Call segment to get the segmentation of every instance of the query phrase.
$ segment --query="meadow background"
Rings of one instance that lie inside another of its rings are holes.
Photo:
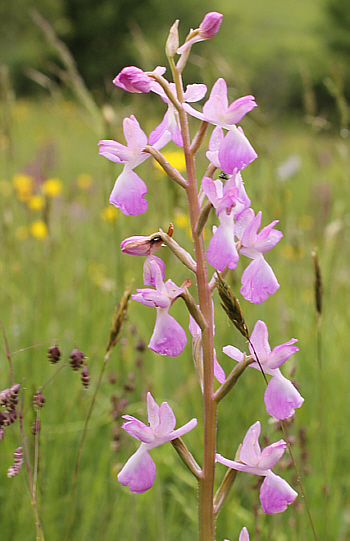
[[[241,124],[260,157],[243,172],[252,207],[263,212],[263,226],[276,218],[285,237],[267,257],[282,287],[260,307],[240,300],[250,330],[258,318],[268,323],[271,347],[298,337],[300,350],[283,370],[296,381],[305,400],[289,429],[319,540],[350,540],[350,477],[349,473],[350,371],[347,352],[349,317],[350,248],[348,107],[350,8],[337,0],[271,1],[248,0],[178,3],[151,1],[120,2],[37,1],[34,6],[48,19],[60,38],[69,46],[87,87],[80,86],[77,77],[68,73],[60,55],[28,13],[34,3],[24,0],[0,6],[1,88],[0,175],[0,317],[12,352],[38,344],[13,356],[15,379],[25,387],[25,426],[31,450],[34,445],[29,431],[35,415],[29,407],[33,394],[57,370],[47,360],[47,346],[59,343],[64,363],[75,346],[87,355],[92,385],[85,391],[77,374],[65,367],[45,389],[46,404],[42,411],[38,489],[39,506],[46,540],[190,541],[196,538],[196,484],[169,445],[152,451],[158,471],[153,489],[142,495],[133,495],[117,482],[116,475],[137,444],[119,429],[125,412],[145,420],[145,393],[150,390],[159,403],[166,399],[174,409],[179,426],[196,415],[200,426],[185,437],[196,459],[201,462],[201,398],[191,359],[190,343],[179,358],[162,358],[144,347],[152,333],[156,313],[148,308],[132,302],[120,341],[112,355],[97,398],[84,447],[74,502],[71,497],[72,476],[83,427],[103,359],[114,311],[126,286],[135,278],[134,289],[142,286],[142,261],[120,253],[120,241],[131,234],[150,234],[174,222],[176,240],[191,251],[184,196],[149,159],[137,170],[148,186],[149,211],[140,217],[125,217],[108,204],[109,194],[120,168],[97,155],[97,141],[103,137],[123,141],[121,120],[134,113],[147,133],[161,121],[165,106],[154,97],[125,95],[110,82],[126,62],[147,69],[166,64],[163,48],[169,26],[180,17],[182,38],[212,8],[225,14],[220,32],[211,42],[196,45],[185,83],[205,82],[209,88],[220,75],[228,81],[230,100],[252,92],[260,105]],[[256,478],[240,475],[217,522],[217,539],[236,540],[244,524],[255,541],[298,541],[312,538],[302,498],[282,515],[267,516],[259,511]],[[218,447],[223,456],[233,456],[248,427],[260,418],[264,436],[271,442],[283,437],[269,421],[263,403],[264,383],[255,371],[247,370],[235,389],[219,407]],[[34,518],[22,475],[10,480],[5,475],[20,442],[16,424],[0,444],[0,511],[1,539],[27,541],[35,539]],[[220,310],[216,294],[216,347],[221,364],[228,374],[233,363],[219,352],[228,343],[244,348],[243,340]],[[322,373],[320,378],[317,353],[317,320],[314,298],[314,271],[311,253],[317,248],[323,274]],[[157,252],[166,262],[166,277],[180,284],[189,274],[164,247]],[[276,470],[298,488],[287,454]],[[11,385],[6,355],[0,354],[1,390]],[[178,168],[184,167],[179,148],[168,146],[168,159]],[[186,307],[178,302],[171,311],[187,327]],[[227,276],[231,286],[238,295],[241,267]],[[205,158],[198,161],[199,175],[206,170]],[[321,406],[319,381],[323,383]],[[320,407],[325,425],[320,425]]]

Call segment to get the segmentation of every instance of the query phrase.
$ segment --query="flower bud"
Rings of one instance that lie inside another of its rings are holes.
[[[113,79],[113,84],[129,92],[134,93],[146,93],[150,92],[152,79],[147,75],[139,68],[133,66],[129,66],[122,69],[122,71]]]
[[[217,12],[208,12],[205,16],[199,27],[199,33],[202,39],[211,39],[218,31],[220,27],[222,21],[223,15]]]
[[[19,474],[23,463],[23,452],[22,445],[15,450],[14,455],[14,463],[9,469],[8,467],[7,476],[10,478],[15,476]]]
[[[122,252],[130,255],[141,256],[146,256],[152,254],[159,248],[163,241],[159,235],[152,235],[150,236],[133,236],[126,239],[121,242],[121,248]]]
[[[84,353],[79,350],[76,348],[70,353],[69,358],[69,362],[71,366],[74,371],[78,371],[82,366],[84,362],[85,357]]]
[[[169,32],[169,35],[166,44],[166,49],[165,47],[167,57],[170,58],[174,57],[179,46],[179,41],[178,28],[179,20],[176,20],[174,24],[172,26]]]
[[[60,350],[58,346],[53,346],[49,348],[48,349],[48,354],[47,354],[49,362],[53,364],[54,364],[58,362],[60,360],[61,354]]]

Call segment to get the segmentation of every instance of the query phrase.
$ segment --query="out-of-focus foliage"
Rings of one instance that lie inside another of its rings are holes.
[[[328,29],[327,34],[328,42],[331,49],[338,53],[344,54],[348,59],[350,56],[350,3],[343,0],[329,0],[327,7],[327,11],[331,24]]]

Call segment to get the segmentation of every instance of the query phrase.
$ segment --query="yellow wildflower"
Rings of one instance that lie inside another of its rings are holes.
[[[182,151],[174,150],[176,151],[172,151],[164,152],[163,154],[165,158],[173,167],[179,171],[185,171],[186,169],[186,164],[184,154]],[[159,162],[154,161],[156,167],[163,171],[163,168],[157,163]]]
[[[47,226],[44,221],[40,220],[39,220],[32,222],[30,225],[30,232],[34,238],[41,239],[45,239],[48,235],[48,231]]]
[[[114,223],[117,219],[118,215],[118,211],[117,210],[114,206],[110,205],[110,206],[103,208],[100,213],[103,220],[110,223]]]
[[[25,174],[16,174],[13,178],[13,184],[16,190],[16,194],[18,199],[23,202],[26,202],[32,194],[33,186],[33,178]]]
[[[53,198],[58,196],[62,191],[62,182],[57,178],[51,178],[46,180],[43,184],[42,189],[43,193],[49,197]]]
[[[79,188],[83,190],[87,190],[91,187],[92,183],[92,176],[86,173],[81,173],[83,174],[78,175],[77,180],[77,184]]]
[[[30,209],[34,211],[39,211],[43,208],[45,204],[45,200],[43,196],[38,194],[29,197],[27,204]]]

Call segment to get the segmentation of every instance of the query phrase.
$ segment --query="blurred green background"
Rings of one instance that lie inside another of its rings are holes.
[[[260,307],[242,300],[242,307],[250,330],[259,318],[268,323],[271,347],[298,337],[300,350],[282,369],[297,383],[305,400],[289,430],[319,540],[345,541],[350,538],[349,399],[350,370],[347,361],[349,314],[350,251],[348,102],[349,97],[350,4],[334,0],[262,1],[175,2],[145,1],[21,0],[0,5],[1,96],[0,173],[1,258],[0,263],[0,315],[12,352],[48,341],[60,344],[64,363],[75,346],[87,354],[92,384],[87,392],[68,366],[45,388],[46,404],[42,411],[38,496],[46,540],[133,540],[188,541],[196,538],[196,484],[169,445],[151,452],[157,466],[156,484],[148,493],[136,496],[117,483],[116,475],[137,444],[121,430],[121,415],[128,413],[146,421],[145,394],[149,389],[159,403],[166,399],[173,408],[180,426],[196,415],[200,425],[184,439],[197,460],[201,462],[202,428],[201,398],[191,359],[190,343],[178,359],[163,358],[145,348],[152,333],[156,311],[132,302],[121,340],[114,351],[100,389],[84,448],[74,503],[70,494],[76,457],[84,423],[101,366],[114,310],[126,285],[135,277],[134,289],[142,286],[142,261],[119,253],[120,240],[133,234],[149,234],[174,222],[176,240],[191,252],[185,195],[149,160],[136,170],[148,185],[149,212],[139,217],[125,217],[108,204],[109,194],[120,168],[97,155],[97,140],[108,137],[124,142],[120,121],[134,113],[147,134],[160,122],[166,108],[154,95],[127,96],[110,82],[122,67],[128,63],[148,69],[165,64],[164,45],[169,27],[179,17],[181,38],[199,24],[206,12],[214,9],[225,14],[221,29],[212,41],[196,44],[184,76],[186,83],[205,82],[209,89],[220,75],[228,81],[230,101],[246,93],[254,93],[259,106],[242,121],[242,127],[260,157],[242,173],[254,210],[263,210],[263,226],[276,218],[285,237],[267,257],[282,287]],[[269,517],[260,512],[255,478],[241,474],[217,522],[217,539],[236,540],[242,527],[246,525],[253,541],[293,541],[313,538],[302,499],[281,515]],[[265,412],[263,401],[264,382],[257,372],[248,369],[233,392],[219,406],[218,451],[232,458],[248,427],[260,418],[266,445],[282,437]],[[35,539],[34,518],[22,476],[7,480],[6,471],[20,442],[16,424],[0,444],[0,521],[3,540],[25,541]],[[29,449],[33,453],[31,396],[57,370],[46,361],[47,343],[13,355],[15,378],[26,389],[23,397]],[[317,321],[314,303],[314,274],[311,253],[317,247],[325,284],[322,330],[322,371],[320,379],[317,354]],[[233,365],[220,351],[228,343],[244,349],[244,341],[228,322],[216,297],[216,353],[227,374]],[[33,7],[45,17],[72,54],[85,85],[71,69],[30,13]],[[166,276],[180,285],[189,274],[164,247],[157,252],[166,262]],[[287,455],[275,470],[299,490]],[[11,384],[5,354],[0,355],[1,390]],[[180,150],[170,144],[167,156],[176,167],[183,168]],[[239,296],[240,277],[245,261],[227,279]],[[187,328],[186,308],[178,301],[171,312]],[[199,179],[207,167],[203,150],[197,161]],[[218,484],[225,471],[218,468]],[[321,406],[319,379],[323,382]]]

